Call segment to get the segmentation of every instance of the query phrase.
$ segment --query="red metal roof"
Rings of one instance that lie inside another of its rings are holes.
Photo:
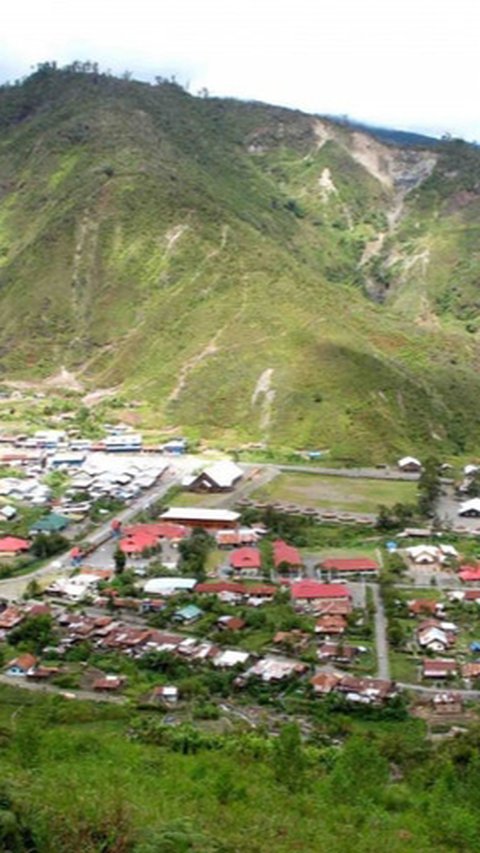
[[[278,568],[283,563],[293,566],[301,566],[303,562],[299,552],[294,546],[289,545],[282,540],[276,540],[273,544],[273,554],[275,567]]]
[[[236,569],[248,568],[261,569],[261,554],[257,548],[249,547],[242,547],[235,551],[230,556],[230,565]]]
[[[260,597],[265,596],[272,596],[276,593],[277,589],[275,586],[266,584],[256,584],[245,588],[246,593],[251,596],[256,596]]]
[[[456,661],[449,659],[436,659],[432,660],[426,659],[423,662],[423,669],[424,673],[440,674],[443,672],[451,673],[456,671],[457,665]]]
[[[154,522],[150,523],[141,523],[124,528],[123,533],[124,537],[143,535],[147,535],[159,539],[163,538],[174,539],[180,539],[190,535],[190,530],[186,527],[182,525],[169,522]]]
[[[218,594],[224,592],[243,594],[245,593],[245,587],[241,584],[233,582],[223,581],[208,583],[198,583],[195,588],[195,593]]]
[[[350,598],[350,593],[347,587],[343,584],[328,584],[322,583],[312,580],[302,580],[291,584],[291,595],[293,599],[321,599]]]
[[[11,536],[7,536],[0,539],[0,552],[7,553],[14,553],[29,550],[30,546],[30,542],[24,539],[19,538]]]
[[[364,571],[378,571],[379,567],[376,561],[363,557],[356,557],[354,558],[329,558],[322,561],[322,567],[327,570],[338,571],[349,571],[353,572]]]
[[[476,582],[480,581],[480,566],[462,566],[459,571],[458,576],[463,582]]]

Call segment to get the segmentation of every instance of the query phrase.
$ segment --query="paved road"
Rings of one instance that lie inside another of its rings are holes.
[[[46,577],[52,578],[62,574],[71,567],[69,552],[55,558],[42,567],[30,573],[0,581],[0,597],[10,600],[17,600],[21,598],[30,580]],[[162,477],[160,483],[143,494],[126,508],[115,515],[123,523],[127,522],[146,509],[154,502],[161,498],[172,486],[176,485],[181,481],[182,473],[170,468]],[[85,537],[83,543],[97,548],[111,537],[111,519],[101,526],[97,528]]]
[[[431,695],[446,692],[451,692],[457,694],[465,699],[469,699],[476,700],[480,699],[480,690],[457,689],[459,688],[449,686],[448,683],[443,684],[439,687],[431,687],[397,682],[398,686],[403,689],[424,694]]]
[[[382,601],[379,590],[378,585],[374,584],[369,584],[369,589],[371,590],[375,607],[375,636],[377,656],[378,670],[377,674],[378,678],[389,680],[390,676],[387,636],[387,622]]]

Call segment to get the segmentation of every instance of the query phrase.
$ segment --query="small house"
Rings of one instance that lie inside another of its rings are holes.
[[[462,517],[472,517],[476,518],[480,517],[480,498],[473,498],[466,501],[461,504],[458,510],[458,515]]]
[[[182,485],[190,491],[208,493],[227,492],[232,490],[236,484],[243,476],[243,472],[241,468],[231,461],[226,460],[214,464],[195,476],[189,476],[184,479]]]
[[[189,604],[179,609],[174,613],[173,618],[174,621],[184,623],[191,623],[195,621],[200,618],[203,614],[203,612],[200,608],[193,604]]]
[[[236,631],[241,630],[245,627],[246,623],[242,618],[234,616],[225,615],[220,617],[217,622],[218,628],[221,630]]]
[[[377,577],[379,570],[379,566],[377,562],[369,558],[359,556],[352,558],[328,558],[321,561],[321,569],[327,573],[331,578],[343,578],[352,576],[369,577]]]
[[[407,456],[400,459],[397,464],[400,470],[405,473],[418,473],[422,470],[422,465],[420,461],[416,458],[411,456]]]
[[[42,517],[36,522],[32,526],[29,531],[30,535],[36,535],[40,533],[43,533],[47,535],[54,533],[60,533],[67,528],[70,522],[68,518],[56,513],[52,512]]]
[[[100,692],[114,692],[119,690],[125,683],[125,678],[117,675],[104,675],[106,676],[96,679],[93,683],[93,690]]]
[[[24,539],[12,536],[8,536],[0,538],[0,559],[11,558],[15,558],[29,551],[30,547],[30,542]]]
[[[274,565],[276,570],[299,571],[303,566],[303,561],[297,548],[286,543],[282,540],[277,540],[273,542],[273,555]]]
[[[160,685],[153,688],[150,694],[150,701],[164,703],[168,705],[174,705],[178,702],[179,692],[177,687],[173,685]]]
[[[230,565],[235,573],[243,577],[257,577],[261,572],[261,556],[260,552],[257,548],[246,546],[232,552],[230,556]]]
[[[449,659],[424,659],[422,666],[422,674],[423,678],[441,679],[455,677],[457,670],[457,665],[455,660]]]
[[[24,654],[10,661],[6,673],[8,676],[19,677],[25,677],[34,670],[37,663],[37,658],[31,654]]]
[[[347,627],[347,620],[341,615],[331,615],[327,614],[319,617],[316,622],[315,627],[315,634],[323,634],[328,636],[333,635],[342,635],[345,631]]]

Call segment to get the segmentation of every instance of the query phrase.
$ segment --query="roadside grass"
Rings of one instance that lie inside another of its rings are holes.
[[[379,505],[392,506],[396,503],[414,503],[416,498],[416,482],[372,480],[364,478],[348,478],[332,477],[310,473],[283,473],[269,483],[252,493],[251,498],[263,501],[280,501],[318,508],[324,508],[360,512],[377,513]]]
[[[419,683],[419,659],[407,653],[394,650],[390,648],[389,652],[390,674],[392,679],[399,682],[415,684]]]

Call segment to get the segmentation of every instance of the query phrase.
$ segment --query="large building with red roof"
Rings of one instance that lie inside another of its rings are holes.
[[[164,522],[157,523],[143,523],[124,528],[122,537],[119,547],[126,554],[132,556],[140,556],[144,551],[156,548],[163,539],[167,539],[173,542],[180,541],[191,533],[189,529],[181,525]]]
[[[329,558],[322,560],[321,565],[322,571],[329,574],[330,577],[348,577],[354,575],[375,576],[379,571],[379,566],[377,562],[369,558],[363,557],[355,557],[353,558]]]
[[[350,593],[346,585],[333,583],[328,584],[306,579],[291,584],[291,597],[294,603],[298,605],[307,605],[312,606],[325,601],[346,600],[350,600]]]

